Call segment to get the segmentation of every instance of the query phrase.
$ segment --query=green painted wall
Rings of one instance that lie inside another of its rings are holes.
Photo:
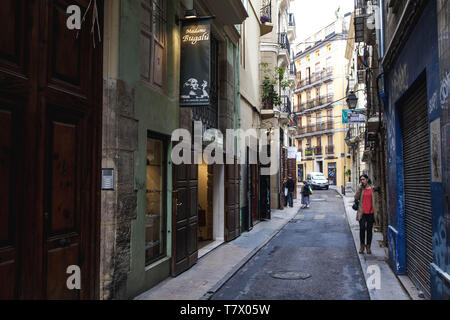
[[[171,256],[172,245],[171,241],[172,183],[172,170],[171,161],[167,162],[167,231],[167,257],[150,266],[145,267],[145,227],[146,193],[146,166],[147,132],[151,131],[170,136],[173,130],[179,128],[179,107],[178,103],[179,81],[180,34],[176,19],[180,10],[180,0],[168,0],[167,34],[168,38],[167,55],[167,91],[163,93],[142,83],[140,79],[140,23],[141,9],[139,0],[120,0],[119,68],[119,78],[134,88],[134,99],[135,117],[138,121],[138,149],[135,153],[135,187],[137,191],[137,219],[132,223],[131,234],[131,267],[128,275],[127,286],[127,297],[132,298],[155,285],[170,276]],[[238,49],[225,35],[221,26],[215,20],[214,22],[225,39],[226,56],[227,60],[234,68],[234,78],[233,109],[238,118],[240,113],[238,103],[239,53]],[[237,127],[239,120],[233,115],[233,127]],[[168,154],[169,160],[171,151],[169,147]]]
[[[145,267],[145,222],[146,200],[146,165],[147,133],[150,131],[166,135],[170,138],[171,132],[179,127],[178,89],[179,85],[179,53],[180,47],[179,30],[175,17],[179,10],[179,0],[168,1],[167,41],[167,92],[161,92],[142,82],[140,78],[141,63],[140,58],[140,28],[141,6],[139,0],[121,0],[120,11],[120,33],[119,78],[134,88],[134,99],[135,117],[138,121],[138,149],[135,153],[135,187],[137,191],[137,219],[132,223],[131,234],[131,268],[128,275],[127,290],[127,296],[132,298],[168,277],[170,273],[172,242],[171,244],[172,180],[172,168],[170,160],[171,147],[167,152],[167,199],[167,257],[150,266]]]

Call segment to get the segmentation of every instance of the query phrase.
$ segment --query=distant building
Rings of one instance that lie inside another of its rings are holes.
[[[301,41],[297,46],[298,53],[295,57],[297,87],[294,92],[294,111],[297,117],[297,147],[302,156],[302,161],[298,163],[298,181],[304,180],[307,172],[323,172],[329,180],[331,185],[344,186],[350,179],[344,174],[346,170],[351,168],[349,150],[344,141],[348,130],[341,120],[342,110],[347,108],[345,99],[348,80],[345,55],[346,43],[350,18],[350,14],[346,14],[308,38]]]

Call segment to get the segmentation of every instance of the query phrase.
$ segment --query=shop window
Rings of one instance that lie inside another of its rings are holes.
[[[167,35],[166,0],[141,0],[141,32],[140,36],[141,40],[141,77],[142,81],[158,88],[165,89],[166,83],[167,45]]]
[[[147,139],[147,152],[146,175],[146,204],[145,227],[145,258],[146,266],[166,256],[166,223],[167,219],[166,194],[166,168],[165,164],[167,147],[166,140],[155,136],[150,135]]]

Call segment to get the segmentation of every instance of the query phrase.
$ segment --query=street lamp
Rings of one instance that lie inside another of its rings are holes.
[[[346,100],[347,104],[350,110],[351,109],[355,109],[358,99],[355,95],[353,91],[351,91]]]

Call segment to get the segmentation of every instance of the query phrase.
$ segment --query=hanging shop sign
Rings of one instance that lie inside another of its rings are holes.
[[[297,148],[295,147],[288,147],[288,157],[286,158],[291,159],[296,159],[297,157]]]
[[[348,109],[343,109],[342,112],[342,123],[344,124],[359,123],[365,123],[366,121],[366,110],[362,109],[356,109],[352,110]]]
[[[210,37],[211,33],[210,18],[202,19],[188,19],[183,21],[181,36],[180,87],[180,106],[184,107],[201,106],[208,105],[210,102],[210,64],[211,46]]]

